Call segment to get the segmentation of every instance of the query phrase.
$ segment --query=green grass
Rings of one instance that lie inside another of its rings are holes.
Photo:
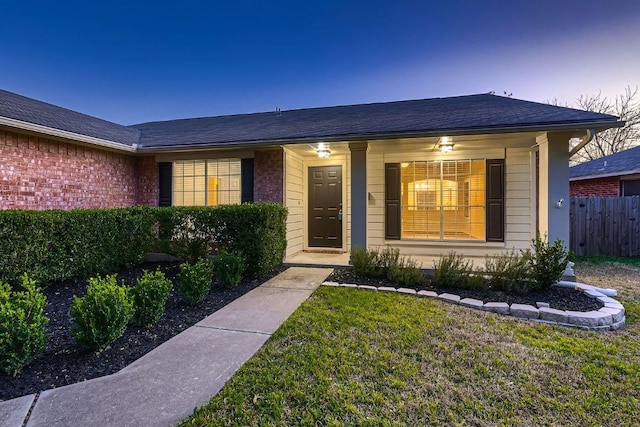
[[[626,257],[604,256],[582,256],[578,257],[575,257],[576,264],[587,263],[596,265],[611,264],[621,264],[633,266],[640,267],[640,257]]]
[[[293,314],[254,357],[248,361],[214,398],[183,423],[187,425],[323,426],[492,425],[634,425],[640,410],[640,328],[636,320],[640,315],[640,303],[626,302],[630,324],[624,331],[599,333],[533,323],[445,304],[439,301],[397,294],[379,293],[354,289],[322,287]]]

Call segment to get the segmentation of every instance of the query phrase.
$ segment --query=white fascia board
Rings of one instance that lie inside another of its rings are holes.
[[[0,125],[2,125],[37,133],[79,142],[82,142],[93,145],[120,151],[124,151],[133,153],[137,152],[137,145],[132,146],[112,141],[80,134],[31,123],[5,117],[0,117]]]

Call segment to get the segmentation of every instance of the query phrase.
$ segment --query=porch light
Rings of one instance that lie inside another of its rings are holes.
[[[331,154],[331,152],[328,146],[324,143],[318,143],[318,145],[316,149],[315,150],[319,158],[328,158]]]
[[[453,151],[454,144],[453,143],[449,137],[445,136],[444,136],[440,138],[438,145],[438,146],[441,153],[448,153]]]

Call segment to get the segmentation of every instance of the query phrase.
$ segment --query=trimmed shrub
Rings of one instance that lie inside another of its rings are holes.
[[[529,273],[533,282],[532,289],[537,290],[543,290],[549,288],[561,278],[569,260],[569,254],[565,249],[563,241],[558,239],[552,244],[549,243],[546,235],[543,239],[539,235],[531,241],[531,248],[523,252],[523,256],[527,257],[529,266]]]
[[[446,255],[442,255],[438,261],[434,262],[434,280],[438,286],[447,287],[468,288],[473,284],[469,282],[473,264],[469,261],[464,260],[463,256],[452,251]]]
[[[140,326],[150,326],[156,323],[161,317],[164,312],[166,302],[170,295],[173,286],[172,282],[165,277],[164,273],[159,270],[153,272],[149,272],[145,270],[142,277],[138,279],[136,285],[130,289],[134,307],[133,321]]]
[[[354,273],[359,276],[368,277],[377,277],[382,275],[379,266],[379,254],[377,250],[369,250],[363,247],[357,246],[351,247],[350,255],[352,266],[353,264]]]
[[[14,284],[18,283],[22,273],[26,272],[42,286],[47,286],[49,282],[73,279],[84,279],[99,274],[104,274],[141,263],[155,240],[154,217],[155,208],[134,207],[134,208],[93,209],[30,211],[12,210],[0,211],[0,251],[3,255],[0,259],[0,277],[4,277],[8,282]]]
[[[46,303],[46,298],[36,286],[35,282],[25,272],[21,279],[23,291],[12,291],[9,284],[0,281],[0,371],[15,375],[45,350],[47,345],[46,325],[49,320],[43,313]]]
[[[12,284],[18,283],[21,273],[26,272],[39,283],[46,286],[49,282],[73,279],[85,279],[100,274],[107,274],[143,263],[146,252],[159,251],[180,256],[184,261],[193,263],[220,250],[244,254],[247,274],[261,277],[283,262],[286,248],[286,208],[274,202],[212,207],[132,207],[128,208],[31,211],[10,210],[0,211],[0,276]]]
[[[74,295],[71,313],[75,324],[71,329],[80,346],[87,349],[101,351],[122,335],[133,314],[133,302],[124,283],[120,287],[116,281],[116,274],[107,276],[103,280],[100,276],[90,279],[86,294],[81,298]]]
[[[256,203],[252,204],[230,205],[215,207],[217,219],[221,223],[217,231],[217,241],[227,252],[240,253],[244,257],[247,274],[259,277],[263,277],[270,271],[282,263],[285,255],[287,242],[286,235],[286,220],[288,213],[287,209],[280,204],[272,203]]]
[[[489,285],[492,289],[510,292],[525,293],[531,289],[532,284],[529,269],[529,257],[521,252],[511,251],[505,254],[500,254],[486,258],[485,269],[488,276]]]
[[[241,254],[229,253],[222,251],[213,261],[215,277],[216,277],[220,285],[225,288],[234,288],[239,284],[242,278],[245,268],[244,260]]]
[[[425,277],[421,270],[421,266],[414,260],[410,258],[401,257],[396,262],[389,267],[387,274],[388,279],[401,285],[410,287],[422,282]]]
[[[188,304],[194,305],[204,300],[211,288],[213,271],[213,265],[209,260],[201,259],[194,264],[184,263],[180,265],[180,271],[178,279],[178,290]]]
[[[157,213],[158,234],[159,236],[158,249],[181,257],[186,261],[193,263],[195,258],[204,258],[209,255],[214,255],[220,251],[243,254],[247,275],[262,277],[283,262],[286,249],[286,227],[287,209],[277,203],[254,203],[238,205],[224,205],[213,207],[177,207],[161,208]]]

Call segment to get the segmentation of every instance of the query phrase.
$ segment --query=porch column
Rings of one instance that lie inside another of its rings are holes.
[[[553,243],[557,239],[561,239],[567,249],[569,245],[570,222],[569,175],[569,140],[573,134],[565,132],[559,133],[546,133],[537,137],[537,143],[539,147],[539,232],[542,238],[547,233],[549,242]]]
[[[350,220],[351,224],[351,247],[358,246],[367,247],[367,181],[366,177],[367,169],[367,151],[368,143],[366,142],[359,142],[349,143],[351,154],[351,215]]]

